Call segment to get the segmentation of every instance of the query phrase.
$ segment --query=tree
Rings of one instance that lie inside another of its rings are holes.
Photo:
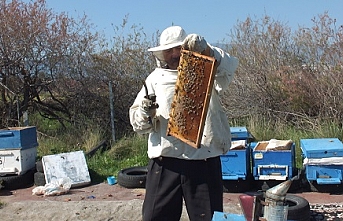
[[[1,94],[0,107],[2,111],[1,116],[0,125],[3,127],[20,125],[20,118],[26,110],[30,108],[51,119],[55,119],[61,122],[71,119],[71,114],[69,109],[65,102],[61,92],[66,90],[66,86],[74,79],[84,75],[84,70],[85,62],[95,50],[98,37],[97,33],[93,34],[89,31],[90,29],[85,16],[81,18],[77,21],[69,17],[64,13],[58,14],[54,13],[51,9],[47,9],[45,0],[38,0],[34,2],[26,3],[16,0],[7,3],[7,0],[0,0],[0,58]],[[17,108],[16,101],[19,100],[19,108]]]
[[[239,58],[240,64],[230,90],[226,93],[223,102],[231,117],[236,118],[244,116],[253,116],[261,115],[273,120],[277,119],[297,125],[304,126],[303,122],[309,122],[310,126],[315,124],[310,119],[332,119],[338,123],[343,119],[342,80],[342,46],[343,26],[336,27],[335,20],[330,18],[326,12],[318,18],[313,18],[313,28],[298,27],[300,29],[292,32],[288,26],[272,19],[268,15],[255,21],[249,17],[244,21],[238,23],[231,35],[231,53]]]

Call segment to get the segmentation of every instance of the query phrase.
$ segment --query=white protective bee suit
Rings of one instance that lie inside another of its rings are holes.
[[[201,147],[197,149],[172,136],[166,136],[169,114],[171,109],[171,105],[175,91],[175,86],[178,74],[177,70],[166,69],[161,67],[161,56],[158,51],[152,50],[157,59],[157,68],[147,77],[146,82],[149,94],[154,93],[156,96],[156,101],[159,106],[154,117],[151,124],[144,113],[141,105],[146,94],[143,86],[129,110],[130,121],[134,131],[141,134],[149,133],[148,146],[148,154],[149,158],[155,158],[160,156],[194,160],[205,159],[225,154],[229,149],[231,145],[231,137],[230,128],[227,117],[221,105],[218,95],[227,89],[234,76],[235,71],[238,65],[238,59],[230,55],[219,48],[208,45],[213,51],[213,57],[220,63],[215,74],[215,79],[201,141]]]

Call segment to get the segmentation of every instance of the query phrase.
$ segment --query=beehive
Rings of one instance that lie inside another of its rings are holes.
[[[195,148],[199,148],[200,146],[202,136],[212,89],[214,80],[215,66],[215,59],[198,53],[181,49],[181,53],[180,62],[178,68],[178,76],[175,88],[175,92],[171,106],[170,117],[168,123],[167,134],[175,137],[190,145]]]

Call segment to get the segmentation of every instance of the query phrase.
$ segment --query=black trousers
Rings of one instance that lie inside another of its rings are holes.
[[[160,158],[151,159],[148,166],[148,171],[146,183],[146,194],[143,206],[143,221],[179,221],[182,213],[183,200],[186,206],[187,212],[190,220],[195,221],[202,220],[211,221],[214,211],[223,211],[223,197],[222,174],[220,157],[216,157],[203,160],[184,160],[175,158],[159,157]]]

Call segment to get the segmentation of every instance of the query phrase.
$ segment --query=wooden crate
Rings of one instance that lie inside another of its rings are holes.
[[[170,117],[168,123],[167,134],[175,137],[190,145],[195,148],[199,148],[206,118],[214,80],[215,68],[215,64],[216,60],[212,57],[205,56],[198,53],[185,50],[181,50],[180,64],[178,68],[178,76],[175,88],[175,92],[171,106]]]

